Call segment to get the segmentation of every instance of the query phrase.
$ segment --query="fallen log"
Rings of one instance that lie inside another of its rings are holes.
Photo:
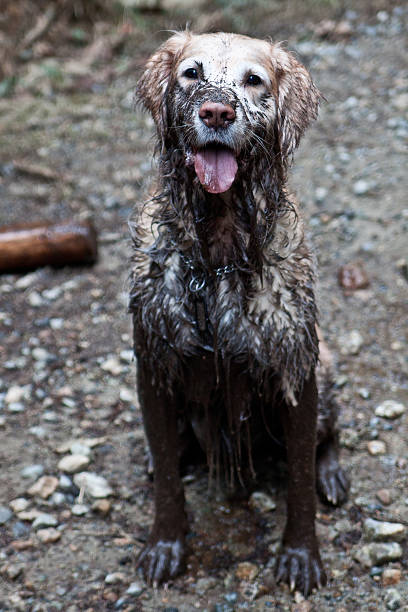
[[[31,269],[47,265],[57,267],[75,264],[89,264],[95,262],[97,258],[97,247],[96,232],[92,224],[88,221],[79,222],[70,220],[57,223],[43,222],[0,227],[0,273]]]

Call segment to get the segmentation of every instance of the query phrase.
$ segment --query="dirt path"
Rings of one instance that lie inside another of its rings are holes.
[[[232,504],[207,499],[205,474],[188,477],[187,499],[193,518],[189,572],[168,589],[148,590],[134,571],[134,559],[145,540],[152,517],[151,483],[146,478],[140,414],[134,388],[130,322],[127,312],[127,263],[130,251],[126,219],[148,185],[153,142],[151,120],[130,108],[134,76],[118,77],[110,86],[53,95],[42,75],[36,83],[43,95],[24,92],[12,99],[0,99],[0,224],[43,218],[92,217],[100,237],[100,260],[93,268],[42,269],[27,275],[0,276],[0,611],[171,610],[289,610],[306,611],[408,610],[407,535],[395,532],[394,560],[381,565],[373,559],[373,535],[362,533],[366,518],[408,525],[407,447],[408,433],[408,358],[407,345],[408,217],[406,147],[408,134],[407,3],[370,21],[353,12],[346,15],[352,32],[351,39],[328,42],[308,37],[306,27],[298,26],[287,41],[307,65],[326,98],[317,124],[309,131],[296,158],[292,184],[305,209],[319,262],[321,323],[338,361],[338,383],[344,408],[341,416],[343,460],[352,478],[351,496],[345,507],[333,511],[319,504],[317,526],[331,584],[309,598],[311,607],[290,595],[285,587],[273,585],[273,560],[284,522],[284,489],[269,482],[261,489],[275,501],[277,510],[261,515],[243,502]],[[81,469],[104,476],[112,489],[99,502],[83,489],[78,503],[79,489],[57,464],[70,452],[69,439],[81,440],[71,449],[75,455],[88,456],[89,465]],[[361,261],[368,275],[369,286],[346,297],[336,281],[340,265]],[[407,410],[394,420],[375,415],[375,409],[387,399],[404,404]],[[55,177],[48,180],[13,164],[13,160],[53,169]],[[48,491],[27,491],[43,475],[50,476]],[[376,456],[373,440],[385,443]],[[91,449],[88,438],[99,439]]]

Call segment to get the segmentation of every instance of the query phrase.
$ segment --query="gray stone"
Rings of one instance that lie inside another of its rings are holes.
[[[402,598],[400,593],[394,588],[390,588],[385,591],[385,595],[384,600],[386,604],[388,610],[398,610],[401,606],[402,602]]]
[[[262,513],[266,513],[276,509],[276,504],[274,500],[270,496],[265,493],[260,491],[256,491],[250,496],[249,501],[249,505],[254,509]]]
[[[358,330],[352,330],[340,338],[340,350],[341,354],[346,355],[357,355],[360,351],[361,347],[363,346],[364,340],[361,334]]]
[[[88,513],[90,509],[88,505],[84,504],[81,504],[77,503],[72,506],[71,511],[73,515],[78,516],[83,516]]]
[[[23,478],[33,480],[38,478],[43,475],[44,471],[44,467],[42,465],[38,464],[34,464],[26,467],[21,470],[20,474]]]
[[[144,583],[137,581],[133,581],[130,585],[126,591],[126,594],[133,596],[138,596],[144,591],[145,587]]]
[[[4,506],[0,506],[0,525],[5,524],[12,516],[13,515],[12,511],[8,508]]]
[[[367,540],[374,541],[400,541],[404,539],[406,531],[404,524],[390,522],[380,521],[369,518],[364,521],[364,533]]]
[[[381,565],[390,561],[396,561],[401,559],[403,552],[401,546],[395,542],[385,542],[383,543],[371,543],[358,548],[354,553],[353,556],[357,561],[366,567],[371,567]]]
[[[42,513],[44,514],[41,514],[34,520],[32,525],[34,529],[37,529],[50,527],[54,527],[58,525],[58,520],[53,515],[46,513]]]

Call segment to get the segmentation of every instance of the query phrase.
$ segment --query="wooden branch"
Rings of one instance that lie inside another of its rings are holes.
[[[97,243],[95,229],[90,222],[65,221],[57,224],[52,224],[47,222],[43,223],[22,224],[0,228],[0,273],[10,272],[18,270],[31,269],[44,265],[59,266],[77,264],[87,264],[95,262],[97,257]]]

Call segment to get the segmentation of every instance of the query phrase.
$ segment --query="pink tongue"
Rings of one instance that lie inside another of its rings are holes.
[[[234,155],[229,149],[215,148],[210,148],[195,152],[194,164],[197,175],[201,183],[206,190],[211,193],[222,193],[228,190],[234,181],[238,166]]]

